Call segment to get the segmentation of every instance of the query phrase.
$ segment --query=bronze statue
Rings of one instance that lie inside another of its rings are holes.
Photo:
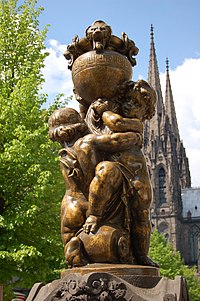
[[[79,40],[77,35],[64,54],[69,61],[69,69],[71,69],[75,96],[80,105],[80,113],[71,108],[66,108],[55,111],[49,120],[49,136],[54,141],[59,141],[63,147],[60,153],[60,163],[62,172],[66,185],[66,193],[61,204],[61,234],[65,246],[64,250],[67,263],[71,267],[84,265],[88,263],[124,263],[157,266],[148,256],[151,228],[149,212],[152,197],[152,193],[145,159],[142,151],[143,139],[143,122],[153,116],[155,110],[156,96],[155,92],[144,80],[132,81],[132,68],[136,63],[134,56],[139,52],[133,41],[123,32],[121,39],[113,35],[111,27],[99,19],[87,28],[85,37]]]

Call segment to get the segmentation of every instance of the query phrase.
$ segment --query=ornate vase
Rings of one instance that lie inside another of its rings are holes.
[[[72,69],[72,78],[76,92],[82,98],[89,102],[99,98],[112,98],[116,95],[117,91],[117,87],[125,81],[132,79],[132,68],[131,64],[127,58],[119,53],[112,51],[106,50],[101,53],[94,51],[87,52],[77,58],[74,63]]]

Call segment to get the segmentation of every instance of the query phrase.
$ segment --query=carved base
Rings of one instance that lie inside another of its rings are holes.
[[[65,270],[61,272],[61,278],[64,278],[65,276],[79,273],[83,275],[94,272],[97,273],[108,273],[116,276],[126,281],[131,284],[136,286],[149,288],[154,285],[161,279],[159,271],[159,268],[152,267],[148,266],[130,265],[120,264],[89,264],[87,265],[82,267],[78,267],[70,269]]]
[[[184,278],[178,276],[173,280],[165,278],[159,276],[159,269],[151,267],[121,265],[97,264],[94,264],[83,267],[70,269],[63,271],[61,276],[62,278],[46,285],[37,282],[32,288],[27,300],[28,301],[66,301],[81,300],[85,301],[89,300],[93,301],[97,300],[102,301],[106,300],[111,301],[113,300],[126,301],[189,301],[187,287]]]

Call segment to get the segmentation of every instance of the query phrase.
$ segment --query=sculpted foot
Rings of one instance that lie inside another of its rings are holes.
[[[83,225],[83,229],[85,233],[89,234],[90,232],[94,234],[95,233],[96,233],[99,227],[100,219],[102,218],[92,215],[90,215],[86,220],[85,224]]]
[[[146,255],[142,255],[144,256],[139,256],[135,258],[138,265],[149,266],[155,267],[159,267],[159,265]]]
[[[88,264],[88,260],[84,257],[82,250],[83,246],[82,241],[77,237],[73,237],[66,246],[65,249],[65,253],[66,261],[69,267],[83,266],[84,265]]]

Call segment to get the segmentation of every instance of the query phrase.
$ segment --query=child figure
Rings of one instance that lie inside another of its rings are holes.
[[[152,192],[145,159],[142,151],[143,137],[143,127],[142,122],[148,118],[150,119],[154,113],[155,109],[156,96],[154,91],[145,81],[139,80],[129,92],[129,100],[121,107],[121,115],[108,110],[109,103],[99,100],[92,105],[98,112],[104,124],[104,134],[98,134],[98,129],[94,134],[90,134],[80,139],[74,144],[74,148],[77,158],[89,187],[88,197],[89,205],[88,216],[83,228],[86,233],[95,233],[103,222],[112,223],[119,222],[121,227],[123,223],[122,220],[125,214],[123,210],[119,210],[121,204],[116,203],[117,195],[125,195],[127,201],[125,205],[128,212],[125,218],[130,234],[131,246],[132,252],[137,264],[145,265],[158,266],[148,256],[151,229],[149,211],[152,198]],[[126,191],[123,192],[124,182],[129,183],[126,185]],[[117,210],[121,217],[115,218]],[[123,203],[123,199],[121,196],[121,203]],[[108,133],[106,135],[106,128]]]

